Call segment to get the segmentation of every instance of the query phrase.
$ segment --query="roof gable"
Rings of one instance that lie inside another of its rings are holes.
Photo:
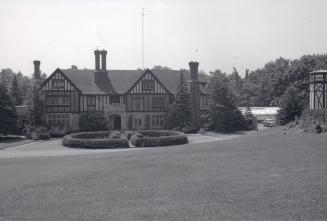
[[[149,93],[164,94],[171,93],[165,86],[150,70],[146,70],[143,75],[142,74],[139,78],[128,91],[128,93],[135,94],[145,94]],[[145,86],[146,82],[148,85],[150,82],[151,87],[150,88],[146,88]]]
[[[58,68],[41,84],[40,88],[43,90],[59,90],[80,91],[80,90],[65,74]],[[57,83],[58,82],[53,82],[57,80],[63,80],[64,85],[63,86],[62,88],[54,88],[55,83]]]

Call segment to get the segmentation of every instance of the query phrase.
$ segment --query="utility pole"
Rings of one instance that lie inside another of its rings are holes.
[[[144,8],[140,8],[142,9],[141,19],[142,17],[142,67],[144,70]]]

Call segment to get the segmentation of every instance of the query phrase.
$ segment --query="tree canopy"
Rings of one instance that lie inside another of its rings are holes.
[[[10,97],[6,88],[0,82],[0,98],[1,96],[0,103],[0,136],[15,132],[16,128],[16,120],[17,120],[15,107]]]

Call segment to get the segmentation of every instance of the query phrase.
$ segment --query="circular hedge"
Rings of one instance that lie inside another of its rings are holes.
[[[99,132],[84,132],[67,135],[62,139],[62,143],[64,146],[77,148],[96,149],[103,149],[124,148],[128,148],[129,146],[128,140],[125,137],[121,136],[120,132],[114,131],[101,131]]]
[[[187,136],[183,133],[178,131],[156,130],[139,130],[137,131],[124,131],[123,135],[129,140],[131,144],[137,147],[151,147],[164,146],[179,145],[188,143],[188,141]]]

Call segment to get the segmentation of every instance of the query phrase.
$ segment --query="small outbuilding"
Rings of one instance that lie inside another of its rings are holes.
[[[261,122],[266,119],[275,119],[278,113],[279,107],[250,107],[252,113],[254,117],[256,117],[258,122]],[[245,114],[246,110],[246,107],[239,107],[239,110],[243,113],[241,114]]]

